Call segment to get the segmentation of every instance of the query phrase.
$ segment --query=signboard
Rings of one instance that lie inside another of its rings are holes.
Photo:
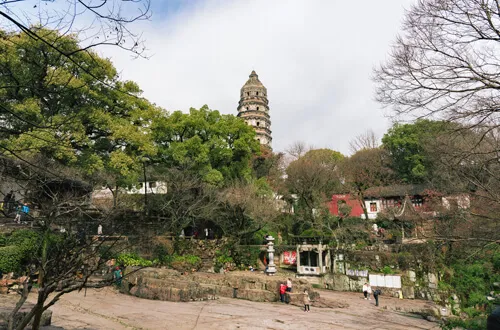
[[[384,287],[391,288],[401,288],[401,278],[400,276],[390,275],[380,275],[370,274],[369,276],[369,280],[370,286]]]
[[[283,254],[283,263],[286,265],[296,265],[297,263],[297,252],[295,251],[284,251]]]

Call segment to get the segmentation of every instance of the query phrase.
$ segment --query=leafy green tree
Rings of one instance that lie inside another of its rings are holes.
[[[136,176],[143,158],[156,155],[156,147],[151,139],[150,124],[162,112],[141,97],[139,87],[134,82],[121,82],[117,73],[109,60],[101,58],[90,50],[82,51],[75,36],[63,35],[56,31],[38,28],[37,32],[44,35],[42,39],[23,33],[10,33],[0,32],[0,129],[0,152],[2,173],[32,191],[30,202],[42,207],[39,224],[40,244],[36,254],[31,255],[30,262],[38,273],[37,303],[16,327],[23,330],[32,318],[34,329],[39,328],[41,314],[58,300],[62,294],[87,286],[86,278],[82,281],[75,281],[74,272],[84,265],[95,270],[99,263],[92,263],[96,254],[84,261],[88,246],[82,246],[70,226],[82,218],[82,209],[87,203],[88,185],[82,184],[75,188],[79,179],[100,179],[101,172],[106,172],[116,185],[123,184]],[[10,325],[12,328],[15,315],[31,293],[25,281],[20,301],[11,315]],[[68,228],[67,234],[52,232],[60,226]],[[57,288],[61,289],[60,293],[50,296]]]
[[[251,159],[253,155],[259,152],[259,143],[255,139],[255,131],[240,119],[232,115],[223,115],[215,110],[211,110],[205,105],[200,110],[191,108],[189,114],[177,111],[169,115],[162,116],[152,123],[153,134],[158,150],[158,155],[155,159],[156,163],[161,163],[167,166],[189,171],[198,175],[206,182],[215,186],[220,186],[232,180],[239,179],[248,179],[252,176]]]
[[[425,120],[418,120],[411,124],[395,124],[384,136],[382,140],[383,146],[389,153],[392,159],[391,166],[401,180],[408,183],[422,183],[431,178],[433,173],[433,165],[434,161],[428,151],[427,146],[433,143],[437,137],[451,128],[447,122]]]
[[[39,155],[63,165],[80,169],[89,176],[104,171],[108,172],[113,179],[113,185],[124,185],[136,179],[143,157],[155,155],[156,149],[151,139],[150,124],[162,112],[140,96],[141,91],[135,82],[121,82],[117,73],[111,62],[89,51],[75,53],[70,60],[44,42],[20,33],[10,33],[0,32],[0,83],[3,87],[0,91],[0,153],[4,156],[27,160],[35,155]],[[56,31],[38,30],[59,49],[69,52],[79,50],[78,41],[75,36],[62,36]]]

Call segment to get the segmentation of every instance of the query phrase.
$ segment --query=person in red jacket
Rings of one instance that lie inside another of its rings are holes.
[[[285,302],[285,298],[286,286],[287,288],[286,284],[282,283],[281,282],[279,291],[280,293],[280,300],[283,304]]]

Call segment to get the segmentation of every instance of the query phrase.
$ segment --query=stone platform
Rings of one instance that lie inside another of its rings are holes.
[[[275,302],[279,300],[279,284],[286,282],[286,278],[278,276],[267,276],[261,273],[244,271],[230,272],[225,274],[203,273],[199,272],[185,275],[170,269],[145,268],[138,270],[130,267],[125,270],[125,280],[123,281],[121,291],[142,298],[169,301],[192,301],[213,300],[223,297],[243,299],[258,302]],[[322,300],[318,292],[314,290],[308,281],[301,279],[293,279],[293,292],[287,294],[286,300],[293,305],[303,306],[303,290],[307,289],[314,306],[320,307],[343,308],[349,306],[339,301]]]

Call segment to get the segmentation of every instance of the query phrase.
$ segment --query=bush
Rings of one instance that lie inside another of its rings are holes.
[[[6,273],[13,272],[17,272],[21,269],[22,265],[23,256],[24,256],[22,251],[19,247],[15,246],[7,246],[5,247],[0,247],[0,270]]]
[[[134,253],[121,253],[117,258],[117,262],[122,265],[125,266],[133,266],[144,267],[148,267],[153,265],[153,262],[149,260],[143,258]]]
[[[6,246],[0,248],[0,269],[4,272],[20,272],[22,269],[27,267],[30,262],[36,257],[36,253],[39,246],[39,234],[31,230],[16,230],[9,236],[2,236],[1,243]]]
[[[394,270],[389,266],[384,266],[381,270],[383,274],[388,275],[394,274]]]
[[[225,249],[223,250],[217,251],[214,266],[214,271],[218,273],[221,269],[224,269],[233,265],[234,265],[234,260]]]
[[[200,257],[193,255],[185,255],[183,256],[175,255],[173,256],[172,256],[169,264],[172,268],[182,272],[185,271],[190,271],[194,269],[197,270],[202,267],[202,262]]]
[[[300,236],[309,237],[326,236],[330,236],[330,234],[326,234],[322,231],[317,229],[311,228],[302,232]]]
[[[245,270],[248,266],[256,266],[260,253],[260,247],[250,246],[239,246],[235,249],[233,258],[235,263]]]

